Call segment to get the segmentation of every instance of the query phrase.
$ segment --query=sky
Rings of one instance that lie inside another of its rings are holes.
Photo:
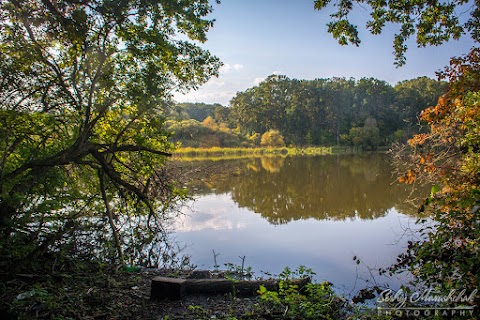
[[[451,57],[467,53],[474,43],[468,36],[436,47],[417,48],[413,40],[407,43],[409,47],[406,56],[408,64],[399,68],[394,66],[393,43],[393,36],[397,27],[389,27],[380,35],[371,35],[364,27],[369,14],[365,9],[357,7],[351,20],[358,26],[361,43],[358,48],[352,45],[342,46],[328,33],[326,24],[330,21],[329,15],[334,10],[317,11],[313,9],[313,0],[223,0],[219,5],[213,4],[213,13],[207,18],[215,20],[214,27],[207,33],[208,41],[200,45],[221,59],[224,65],[220,70],[219,77],[211,79],[199,89],[185,94],[175,94],[174,99],[179,102],[193,102],[218,103],[227,106],[236,93],[257,85],[271,74],[282,74],[290,78],[311,80],[317,78],[345,77],[359,79],[363,77],[372,77],[386,81],[393,85],[403,80],[424,76],[435,78],[435,73],[448,64]]]

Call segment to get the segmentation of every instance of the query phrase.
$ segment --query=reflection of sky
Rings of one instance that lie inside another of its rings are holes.
[[[254,215],[248,215],[248,210],[239,209],[231,199],[229,194],[214,195],[210,195],[202,197],[195,201],[188,203],[183,211],[184,215],[180,216],[173,229],[179,232],[203,231],[212,230],[221,230],[244,229],[250,224],[258,223],[258,218]],[[247,214],[238,214],[243,211]]]
[[[217,258],[219,265],[227,263],[241,264],[241,257],[246,256],[245,265],[253,268],[258,276],[262,270],[278,274],[286,265],[294,268],[303,265],[313,269],[317,274],[319,280],[329,280],[339,287],[344,287],[348,291],[355,281],[357,266],[351,258],[356,255],[370,267],[385,267],[394,262],[398,253],[402,252],[408,238],[403,236],[405,228],[414,227],[414,219],[400,214],[392,207],[385,216],[374,220],[351,219],[342,221],[318,220],[311,219],[291,222],[284,225],[271,225],[258,214],[237,206],[228,194],[215,195],[211,194],[197,199],[190,207],[177,227],[176,238],[187,245],[186,254],[192,255],[192,261],[201,269],[212,269],[214,264],[212,249],[220,254]],[[358,275],[365,278],[367,269],[363,267]],[[390,281],[394,286],[396,281]]]

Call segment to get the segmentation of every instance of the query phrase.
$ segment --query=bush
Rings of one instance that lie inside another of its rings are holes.
[[[327,282],[318,283],[310,282],[304,287],[291,284],[291,278],[303,278],[307,277],[312,278],[314,274],[312,270],[301,266],[295,271],[291,271],[288,267],[279,275],[280,279],[278,291],[269,291],[263,286],[260,287],[259,293],[263,305],[273,313],[282,312],[284,319],[337,319],[342,318],[342,313],[344,301],[334,293],[331,283]]]
[[[284,139],[282,135],[280,134],[278,130],[269,130],[262,135],[260,145],[266,147],[284,147],[285,145]]]

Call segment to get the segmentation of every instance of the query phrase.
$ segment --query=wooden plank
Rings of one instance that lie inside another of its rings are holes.
[[[184,279],[164,277],[156,277],[152,280],[151,289],[151,299],[162,299],[179,300],[183,298],[185,294],[185,286],[186,280]]]
[[[152,280],[151,295],[151,299],[167,299],[176,300],[181,299],[187,294],[214,295],[219,295],[223,294],[234,293],[238,296],[249,296],[256,295],[258,290],[261,285],[265,286],[269,290],[278,290],[279,280],[257,280],[253,281],[245,280],[235,281],[227,279],[182,279],[162,277],[157,277]],[[304,278],[300,279],[293,279],[289,282],[294,285],[298,285],[300,289],[310,282],[311,278]]]

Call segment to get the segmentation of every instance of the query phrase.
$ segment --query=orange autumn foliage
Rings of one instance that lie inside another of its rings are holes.
[[[419,208],[419,212],[431,212],[430,218],[435,221],[435,227],[423,229],[424,240],[411,244],[408,251],[400,256],[393,270],[408,270],[420,278],[423,284],[439,287],[446,292],[450,290],[471,290],[478,289],[480,282],[480,211],[480,48],[474,48],[468,55],[452,59],[449,67],[439,74],[441,79],[447,79],[449,83],[448,91],[439,98],[436,106],[429,107],[422,112],[421,119],[428,125],[429,132],[416,135],[407,142],[412,149],[407,159],[397,153],[396,157],[408,168],[398,179],[402,183],[412,184],[421,179],[434,185],[430,195]],[[472,303],[480,303],[478,298]]]

